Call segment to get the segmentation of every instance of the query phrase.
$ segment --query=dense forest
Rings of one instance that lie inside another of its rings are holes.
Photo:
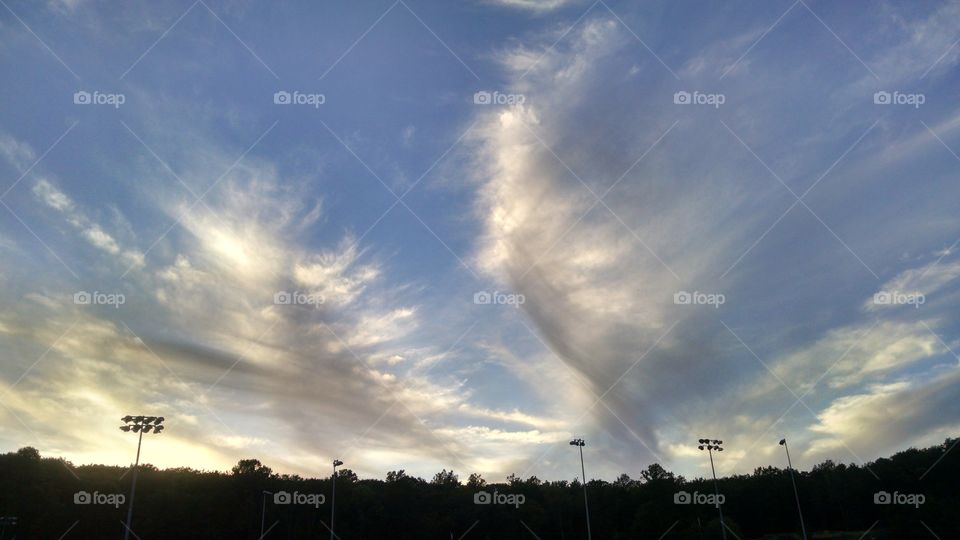
[[[452,471],[441,471],[429,480],[392,470],[385,479],[360,479],[350,469],[340,469],[336,481],[336,537],[343,539],[586,539],[583,486],[577,481],[550,481],[510,476],[505,483],[488,484],[476,473],[462,479]],[[252,539],[259,538],[262,518],[267,539],[329,538],[331,478],[313,479],[277,474],[256,459],[244,459],[228,473],[178,468],[162,470],[144,464],[139,473],[131,539]],[[861,466],[825,462],[808,471],[798,471],[796,479],[809,538],[960,539],[960,450],[951,452],[959,439],[948,439],[942,446],[909,450]],[[98,465],[75,466],[61,459],[43,457],[30,447],[0,456],[0,517],[17,517],[17,525],[3,527],[3,539],[51,539],[122,538],[131,478],[126,467]],[[704,495],[715,493],[712,480],[682,478],[653,463],[632,478],[625,473],[614,481],[590,480],[587,489],[592,537],[598,539],[721,539],[717,508]],[[789,470],[763,466],[752,473],[718,480],[728,539],[800,538],[800,527]]]

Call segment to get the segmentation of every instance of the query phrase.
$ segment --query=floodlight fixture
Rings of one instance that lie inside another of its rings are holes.
[[[330,526],[331,540],[338,538],[334,533],[335,519],[335,500],[336,472],[336,468],[341,465],[343,465],[343,461],[335,457],[332,462],[333,466],[333,473],[331,479],[331,511]]]
[[[701,451],[705,449],[708,451],[715,488],[716,500],[718,501],[716,505],[719,513],[722,534],[723,540],[726,540],[726,528],[723,517],[722,508],[719,502],[719,490],[712,453],[714,451],[722,452],[722,440],[705,438],[699,440],[700,445],[697,447]]]
[[[585,474],[583,455],[583,448],[585,445],[585,441],[581,438],[576,438],[568,443],[573,446],[577,446],[579,450],[581,463],[582,482],[584,494],[584,503],[588,536],[588,540],[592,539],[587,492],[587,482]]]
[[[804,540],[807,539],[804,520],[803,521],[802,510],[800,504],[798,491],[796,483],[788,446],[785,437],[779,441],[779,445],[783,446],[785,449],[788,461],[788,467],[795,496],[803,537]]]
[[[128,432],[138,433],[138,442],[136,458],[133,470],[130,499],[130,503],[128,507],[127,518],[125,525],[124,540],[129,540],[129,536],[131,531],[132,519],[136,488],[137,475],[138,473],[140,452],[142,444],[143,434],[152,432],[157,435],[165,428],[162,424],[164,417],[140,415],[125,415],[120,419],[124,424],[118,428],[124,432]]]

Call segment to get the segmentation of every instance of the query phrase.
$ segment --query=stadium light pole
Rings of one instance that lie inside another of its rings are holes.
[[[264,536],[265,517],[266,499],[267,494],[272,496],[273,492],[265,490],[262,490],[262,504],[261,523],[260,534],[259,539],[262,540]]]
[[[583,448],[585,445],[585,440],[577,438],[569,442],[570,445],[577,446],[579,449],[581,464],[581,468],[583,483],[584,497],[586,520],[588,535],[588,540],[592,540],[587,494],[585,473],[583,457]]]
[[[794,473],[788,447],[786,439],[784,436],[778,443],[785,448],[788,461],[788,467],[790,474],[798,510],[802,532],[803,539],[807,540],[807,536],[800,503],[797,486],[794,477]]]
[[[336,468],[344,463],[338,459],[334,459],[333,462],[332,488],[331,505],[331,511],[330,536],[331,540],[335,539],[334,527],[335,517],[335,495],[336,473]]]
[[[715,488],[716,504],[719,514],[722,534],[722,538],[726,540],[726,528],[723,517],[722,508],[720,501],[718,482],[716,476],[714,463],[711,451],[715,450],[719,452],[723,451],[721,440],[714,440],[703,438],[698,440],[699,444],[698,449],[702,451],[704,450],[708,451]]]
[[[129,536],[131,531],[134,502],[141,446],[143,434],[152,432],[158,434],[163,431],[164,427],[163,425],[164,417],[147,416],[139,415],[137,416],[127,415],[120,419],[125,424],[118,428],[125,432],[131,432],[138,433],[138,444],[135,464],[133,469],[133,473],[130,498],[127,515],[124,534],[124,540],[129,540]]]

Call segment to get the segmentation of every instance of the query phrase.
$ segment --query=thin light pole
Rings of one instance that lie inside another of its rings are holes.
[[[331,501],[330,536],[331,540],[335,539],[334,527],[335,521],[335,500],[336,470],[337,466],[344,463],[338,459],[334,459],[333,462],[332,488]]]
[[[262,540],[264,536],[265,518],[266,499],[266,495],[273,493],[266,490],[262,490],[262,508],[261,521],[260,534],[259,539]]]
[[[136,485],[140,452],[141,448],[143,431],[139,432],[137,451],[135,465],[133,471],[130,500],[130,504],[128,506],[128,510],[124,535],[124,540],[128,540],[132,522],[132,516],[135,497]]]
[[[119,428],[126,433],[132,431],[138,434],[138,443],[136,456],[132,479],[130,499],[124,533],[124,540],[128,540],[132,529],[132,519],[135,497],[139,465],[139,460],[142,444],[142,438],[143,434],[152,432],[158,434],[164,429],[163,422],[165,417],[145,416],[137,416],[127,415],[120,419],[125,424]]]
[[[800,503],[797,485],[795,481],[793,468],[786,439],[784,438],[780,440],[780,445],[784,446],[788,461],[788,467],[789,469],[799,516],[803,536],[803,540],[807,540],[807,536]]]
[[[711,452],[715,449],[719,452],[723,451],[721,440],[699,439],[700,445],[697,447],[701,450],[707,449],[710,459],[711,469],[715,486],[715,501],[719,513],[721,528],[722,538],[726,540],[727,536],[722,510],[722,506],[720,503],[720,497],[718,483],[716,476],[714,462]]]
[[[580,455],[583,484],[586,523],[588,532],[588,540],[592,540],[592,536],[591,529],[587,494],[585,473],[583,457],[583,448],[585,445],[584,439],[576,439],[570,442],[570,445],[578,446]]]

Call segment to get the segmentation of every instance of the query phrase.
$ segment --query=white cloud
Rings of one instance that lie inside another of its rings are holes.
[[[489,2],[501,6],[535,12],[543,12],[552,11],[573,3],[578,3],[574,0],[486,0]]]
[[[844,447],[852,447],[855,452],[871,455],[881,455],[902,447],[905,441],[913,441],[917,446],[935,444],[955,433],[960,424],[957,419],[960,406],[956,402],[956,386],[960,381],[960,371],[955,366],[927,380],[901,381],[872,386],[865,392],[837,398],[819,414],[820,424],[810,427],[815,436],[808,453],[815,458],[820,458]]]
[[[36,159],[36,153],[30,145],[17,139],[6,133],[0,133],[0,155],[12,165],[20,171],[24,171],[34,163]]]
[[[430,344],[410,347],[395,344],[417,328],[417,306],[393,303],[394,290],[382,284],[379,263],[362,261],[364,253],[348,234],[329,247],[306,247],[304,222],[317,223],[317,208],[294,187],[280,179],[273,168],[249,155],[238,174],[224,179],[201,205],[148,192],[143,196],[180,223],[156,247],[127,278],[136,283],[122,308],[106,311],[73,305],[71,294],[27,294],[19,308],[0,316],[5,344],[18,351],[16,363],[25,369],[51,344],[57,344],[10,395],[7,405],[31,425],[62,425],[50,418],[113,418],[127,410],[167,415],[169,428],[157,443],[157,465],[183,465],[181,456],[190,454],[192,466],[224,468],[254,450],[287,471],[310,473],[323,460],[317,439],[334,441],[322,433],[359,434],[383,415],[382,423],[366,437],[372,447],[388,446],[439,468],[453,455],[468,453],[452,440],[442,450],[422,447],[423,437],[444,438],[443,428],[466,394],[439,390],[428,380],[410,379],[369,368],[367,355],[392,357],[394,348],[419,351],[426,357],[439,354]],[[105,259],[136,254],[94,220],[75,201],[48,180],[36,183],[33,195]],[[102,438],[89,436],[86,428],[74,431],[37,429],[41,451],[117,463],[126,460],[111,449],[123,447],[120,436],[105,450]],[[328,301],[318,306],[274,305],[274,292],[299,289],[321,293]],[[84,281],[104,281],[96,266],[85,269]],[[355,469],[378,475],[372,463]],[[346,346],[325,328],[336,329]],[[142,341],[128,332],[126,324],[143,337]],[[211,145],[207,157],[223,152]],[[302,462],[290,461],[296,455],[310,456]],[[424,417],[433,419],[432,426],[420,423]],[[389,408],[397,397],[404,405]],[[71,321],[79,322],[63,336]],[[201,176],[187,171],[185,178]]]
[[[905,295],[916,294],[923,295],[925,304],[928,296],[932,302],[933,296],[946,285],[960,277],[960,261],[952,261],[942,262],[942,258],[923,266],[905,270],[879,287],[878,292],[897,293]],[[889,306],[882,304],[877,304],[872,297],[865,302],[863,309],[868,312],[878,310]]]
[[[33,191],[34,195],[48,206],[61,213],[68,223],[80,232],[85,240],[96,248],[116,257],[121,265],[134,268],[142,267],[144,263],[144,255],[135,249],[125,249],[118,243],[116,239],[104,230],[99,224],[88,218],[86,214],[80,210],[71,198],[46,179],[40,179],[34,186]]]
[[[610,451],[622,460],[651,459],[657,452],[689,465],[684,439],[691,432],[722,435],[732,443],[724,465],[742,470],[772,457],[767,450],[755,453],[752,445],[770,429],[804,430],[818,421],[800,404],[778,426],[771,426],[795,398],[776,378],[807,397],[814,411],[869,384],[885,384],[911,370],[927,374],[947,351],[932,331],[948,326],[940,309],[923,312],[921,323],[888,312],[869,335],[875,313],[858,310],[867,292],[850,280],[841,288],[825,268],[848,263],[869,277],[834,234],[858,251],[866,249],[849,237],[855,215],[829,219],[818,205],[816,218],[799,206],[785,216],[792,199],[751,150],[790,183],[830,168],[845,146],[813,174],[793,156],[771,160],[764,136],[778,135],[779,115],[747,115],[738,107],[725,122],[752,147],[749,151],[715,118],[670,106],[671,91],[645,87],[643,95],[623,76],[636,66],[636,43],[614,19],[588,16],[551,50],[527,43],[501,53],[503,68],[513,75],[503,90],[525,93],[523,106],[482,109],[476,138],[479,191],[477,211],[485,226],[474,260],[488,275],[526,298],[523,311],[558,363],[534,363],[541,379],[556,380],[570,372],[561,396],[548,397],[548,409],[561,410],[557,402],[572,395],[592,404],[592,396],[606,393],[603,404],[592,408],[588,424],[614,438]],[[959,267],[946,260],[936,267],[903,270],[901,261],[883,259],[901,272],[883,286],[909,285],[932,294],[955,279]],[[728,304],[719,310],[696,310],[672,304],[672,294],[679,290],[724,292]],[[865,144],[864,155],[851,154],[850,162],[865,166],[889,155],[883,148]],[[756,32],[726,42],[723,54],[742,54]],[[636,167],[630,168],[673,124],[674,128]],[[883,257],[879,246],[871,245],[870,266]],[[756,107],[767,107],[776,96],[756,96]],[[731,78],[730,95],[747,86]],[[871,242],[881,235],[875,228],[864,234]],[[740,337],[759,354],[760,362],[739,341]],[[631,432],[636,433],[654,452],[646,452]],[[599,196],[620,182],[599,204],[591,191]],[[642,357],[674,323],[673,331]],[[708,67],[694,63],[687,68],[700,73]],[[829,369],[827,376],[815,389],[812,384]]]

